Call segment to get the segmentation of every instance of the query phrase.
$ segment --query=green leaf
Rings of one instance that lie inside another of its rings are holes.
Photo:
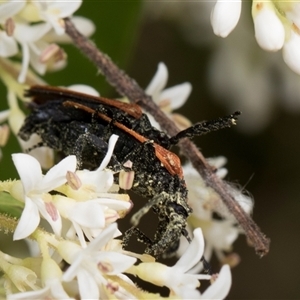
[[[21,202],[12,197],[9,193],[4,192],[0,192],[0,213],[10,215],[8,216],[20,218],[22,212],[24,207],[24,203]]]

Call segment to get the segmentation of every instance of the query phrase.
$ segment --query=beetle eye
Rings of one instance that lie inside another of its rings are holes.
[[[188,213],[184,207],[176,203],[171,203],[170,206],[173,207],[174,211],[179,215],[181,215],[185,216],[186,219],[188,217]]]
[[[183,215],[187,218],[188,217],[188,213],[187,212],[182,206],[178,206],[176,210],[177,213]]]

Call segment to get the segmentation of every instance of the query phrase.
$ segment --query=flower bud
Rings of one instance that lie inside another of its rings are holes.
[[[254,22],[255,34],[256,39],[260,47],[268,51],[277,51],[282,48],[285,40],[285,32],[284,27],[278,16],[277,16],[274,8],[272,3],[266,2],[253,2],[252,9],[252,14]]]
[[[224,38],[227,37],[236,26],[239,20],[239,19],[241,12],[241,6],[242,4],[240,0],[222,1],[218,0],[212,12],[211,15],[211,23],[215,34]]]
[[[43,282],[54,279],[60,279],[62,275],[62,272],[60,268],[54,260],[50,258],[44,258],[41,265],[41,275]]]

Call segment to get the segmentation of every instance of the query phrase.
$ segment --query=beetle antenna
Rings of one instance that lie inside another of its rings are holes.
[[[237,111],[233,113],[233,114],[213,120],[209,121],[204,121],[196,124],[186,129],[181,131],[177,134],[175,136],[171,137],[169,141],[171,145],[174,145],[178,143],[181,139],[186,138],[192,138],[196,136],[200,136],[208,133],[213,131],[217,131],[224,128],[228,128],[236,124],[238,117],[241,113],[240,111]]]

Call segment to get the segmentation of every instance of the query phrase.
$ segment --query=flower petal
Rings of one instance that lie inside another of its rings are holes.
[[[187,82],[186,82],[164,90],[160,93],[159,100],[161,101],[166,99],[170,101],[170,106],[171,110],[174,110],[179,108],[185,103],[191,92],[192,88],[191,84]]]
[[[25,24],[17,23],[14,34],[15,38],[21,43],[28,43],[37,41],[42,37],[51,29],[51,25],[47,23],[42,23],[34,25],[29,25]]]
[[[77,16],[70,18],[80,33],[84,35],[84,36],[88,36],[92,35],[95,31],[95,26],[93,22],[86,18]],[[72,42],[70,37],[66,34],[61,35],[57,35],[55,31],[50,31],[45,35],[44,40],[50,43],[70,43]]]
[[[37,227],[40,221],[40,217],[38,209],[34,202],[29,198],[27,196],[25,199],[25,206],[18,224],[16,228],[13,236],[13,240],[19,240],[28,237]]]
[[[53,278],[50,283],[50,279],[47,283],[50,287],[51,291],[51,295],[53,295],[54,299],[71,299],[65,291],[61,283],[60,278]]]
[[[36,43],[35,47],[30,47],[30,64],[31,66],[38,74],[43,75],[45,74],[47,67],[47,66],[45,63],[41,62],[40,56],[43,48],[40,47],[39,44],[42,44],[37,42]],[[30,46],[32,46],[31,44]]]
[[[97,201],[97,203],[101,204],[101,205],[109,207],[111,209],[118,211],[118,210],[122,210],[129,209],[132,205],[130,202],[124,201],[108,198],[100,198],[92,201]]]
[[[47,286],[43,288],[38,290],[33,291],[29,291],[12,294],[11,294],[7,296],[7,300],[19,300],[38,299],[47,299],[49,295],[49,287]]]
[[[70,282],[71,281],[75,278],[81,267],[81,266],[84,256],[82,253],[82,251],[81,247],[77,245],[74,247],[73,243],[72,243],[68,241],[67,242],[63,242],[59,245],[58,249],[58,253],[70,264],[69,268],[65,271],[62,277],[62,280],[66,282]],[[70,251],[71,249],[71,255],[70,253],[69,249]]]
[[[168,78],[168,72],[167,68],[165,64],[161,62],[162,63],[159,63],[157,71],[148,86],[145,90],[146,94],[151,95],[154,99],[155,103],[156,98],[166,85]]]
[[[292,70],[298,74],[300,74],[300,51],[299,53],[300,45],[300,36],[296,33],[292,31],[291,34],[290,39],[286,42],[285,43],[283,49],[283,58],[285,62]]]
[[[12,0],[4,3],[2,1],[0,8],[0,22],[2,23],[6,21],[9,18],[15,15],[16,14],[25,6],[26,2],[27,1]]]
[[[52,202],[48,203],[46,203],[40,199],[36,199],[35,202],[39,209],[39,211],[41,214],[48,222],[51,226],[53,230],[54,233],[58,236],[62,235],[61,234],[62,226],[62,222],[61,217],[58,211]],[[49,213],[48,209],[47,211],[47,206],[49,210],[50,208],[52,212],[53,213]]]
[[[224,265],[221,270],[216,280],[212,285],[208,287],[202,295],[203,300],[204,299],[225,299],[229,292],[231,285],[232,280],[231,279],[231,273],[230,268],[228,265]]]
[[[109,170],[106,170],[102,171],[99,167],[98,169],[94,171],[82,170],[77,171],[76,173],[79,177],[82,183],[83,187],[87,189],[96,193],[104,193],[108,191],[111,187],[113,184],[114,179],[113,176],[113,172]]]
[[[48,2],[47,13],[47,14],[51,14],[57,17],[62,18],[69,17],[81,6],[82,2],[81,0],[75,0],[77,1],[71,0],[66,0],[64,1],[56,1]]]
[[[70,17],[80,6],[82,2],[83,1],[76,1],[71,0],[67,1],[53,1],[47,2],[47,6],[45,10],[40,12],[40,17],[52,25],[57,35],[61,35],[64,34],[65,30],[64,23],[62,19],[66,17]]]
[[[105,245],[113,238],[114,234],[117,230],[117,224],[115,223],[113,223],[106,228],[91,242],[85,250],[85,251],[90,252],[96,251],[97,250]]]
[[[114,134],[109,138],[108,149],[108,150],[100,166],[97,170],[103,170],[108,164],[110,160],[113,153],[114,148],[117,141],[119,137],[119,136]]]
[[[79,16],[75,16],[71,18],[72,21],[80,33],[88,37],[92,35],[95,32],[96,28],[96,27],[92,21],[87,18]]]
[[[189,270],[195,265],[199,262],[203,255],[204,249],[204,240],[201,228],[198,228],[194,230],[194,237],[191,243],[185,252],[177,262],[174,267],[179,268],[181,272],[185,272]]]
[[[43,177],[41,186],[39,190],[41,192],[47,192],[56,188],[60,186],[66,182],[67,181],[66,177],[67,171],[75,172],[77,164],[77,160],[75,155],[71,155],[69,156],[68,156],[62,160],[56,165],[51,168],[44,177]]]
[[[77,203],[70,212],[70,215],[74,221],[78,223],[79,225],[90,228],[104,228],[105,224],[105,219],[103,210],[105,208],[92,200],[89,201],[80,203]]]
[[[80,269],[78,273],[77,272],[77,277],[80,295],[82,300],[83,299],[99,299],[99,288],[95,280],[95,279],[90,273],[83,269]]]
[[[98,97],[100,96],[99,92],[97,90],[90,86],[82,84],[74,84],[67,87],[69,90],[76,91],[82,93],[89,94],[87,95],[92,95]]]
[[[112,269],[114,270],[106,272],[110,275],[116,275],[125,271],[131,267],[137,260],[136,258],[125,255],[120,253],[114,252],[101,252],[96,259],[97,263],[97,264],[101,264],[101,261],[105,261],[103,262],[108,263],[114,268]]]
[[[280,12],[281,8],[285,13],[286,18],[291,21],[299,28],[300,28],[300,4],[297,0],[297,2],[287,2],[281,1],[283,2],[278,2],[276,3],[276,7]],[[287,9],[288,6],[290,6],[290,9]]]
[[[42,173],[40,165],[38,161],[33,157],[27,154],[22,153],[18,153],[16,154],[12,154],[12,158],[23,185],[25,195],[26,194],[35,189],[36,186],[41,182],[42,178]]]
[[[18,50],[17,44],[14,38],[7,35],[6,32],[0,32],[0,56],[3,57],[9,57],[14,55],[17,54]]]

